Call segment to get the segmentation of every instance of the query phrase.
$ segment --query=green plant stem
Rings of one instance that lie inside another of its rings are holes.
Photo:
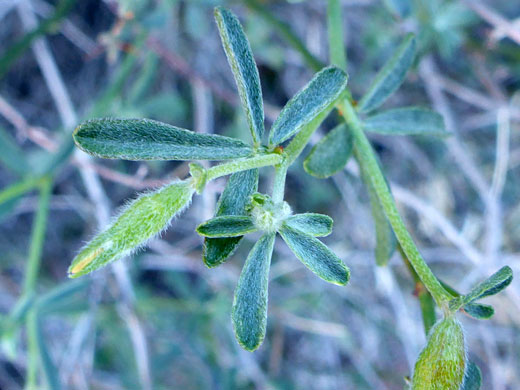
[[[41,177],[32,177],[25,179],[14,184],[1,191],[0,192],[0,204],[22,195],[27,192],[37,187],[41,183],[42,179]]]
[[[24,296],[30,296],[34,291],[40,266],[42,249],[45,235],[49,205],[53,182],[51,178],[45,177],[42,182],[38,201],[38,207],[33,225],[28,260],[26,268],[23,292]]]
[[[26,319],[27,337],[28,346],[27,357],[27,361],[26,378],[25,383],[24,390],[35,390],[38,388],[37,384],[38,362],[38,343],[37,339],[38,335],[37,322],[37,313],[35,308],[29,311]]]
[[[268,154],[262,154],[252,157],[221,164],[210,168],[207,171],[207,181],[208,181],[237,172],[261,167],[277,165],[281,163],[283,159],[283,155],[276,153],[270,153]]]
[[[275,168],[275,174],[273,184],[272,196],[272,200],[276,203],[282,202],[284,198],[285,188],[285,184],[288,167],[287,163],[283,163]]]
[[[354,140],[354,146],[358,151],[364,164],[366,170],[387,217],[406,256],[412,265],[415,271],[435,301],[443,310],[447,310],[448,306],[447,303],[453,297],[442,286],[422,257],[416,246],[401,217],[398,212],[395,202],[386,182],[383,174],[380,169],[371,146],[363,131],[361,124],[355,111],[348,99],[344,99],[340,106],[342,114],[352,133]]]
[[[428,335],[431,328],[436,322],[435,303],[431,295],[428,291],[415,271],[415,270],[408,259],[401,246],[398,243],[397,248],[401,256],[404,263],[410,272],[415,283],[415,292],[419,301],[421,310],[424,330],[426,335]]]
[[[347,64],[346,51],[344,47],[342,20],[341,5],[339,0],[328,0],[327,13],[329,52],[330,63],[345,71],[347,68]]]

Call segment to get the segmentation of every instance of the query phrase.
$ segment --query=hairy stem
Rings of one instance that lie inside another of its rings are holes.
[[[207,174],[207,181],[208,181],[237,172],[261,167],[277,165],[281,163],[283,159],[282,155],[277,153],[270,153],[268,154],[261,154],[256,156],[217,165],[208,169]]]
[[[349,101],[346,98],[340,105],[342,114],[352,133],[354,140],[354,146],[359,153],[364,164],[369,177],[388,219],[405,254],[419,277],[438,305],[442,308],[447,308],[447,302],[453,297],[443,287],[435,276],[422,257],[404,223],[398,212],[395,202],[375,157],[374,152],[369,142],[364,133],[360,122],[354,109]]]

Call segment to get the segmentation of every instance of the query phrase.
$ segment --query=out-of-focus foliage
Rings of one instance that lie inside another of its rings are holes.
[[[422,297],[398,255],[391,256],[395,242],[380,231],[376,237],[371,220],[370,196],[360,187],[359,172],[352,162],[326,181],[307,175],[300,161],[287,179],[287,194],[296,213],[311,210],[335,216],[334,232],[323,240],[352,268],[349,290],[326,285],[305,269],[282,242],[276,244],[271,266],[266,337],[263,346],[251,355],[236,345],[230,320],[233,291],[252,243],[246,236],[234,255],[218,269],[208,270],[200,260],[204,242],[193,233],[199,222],[212,216],[226,181],[216,182],[170,231],[125,263],[128,273],[108,270],[85,280],[71,281],[66,278],[67,267],[81,245],[92,237],[108,214],[138,192],[161,185],[188,172],[188,164],[156,161],[150,163],[84,160],[72,152],[70,116],[77,121],[97,117],[150,118],[205,132],[248,140],[249,130],[213,20],[213,6],[231,7],[241,19],[259,67],[267,123],[271,124],[291,96],[303,87],[315,68],[328,62],[326,1],[253,1],[181,0],[17,2],[0,1],[0,287],[0,388],[21,389],[27,380],[44,388],[141,389],[299,389],[401,389],[425,340],[416,296]],[[520,260],[520,154],[518,89],[520,84],[520,46],[518,40],[518,6],[513,0],[478,1],[486,7],[482,13],[466,0],[408,0],[342,1],[350,86],[358,100],[410,31],[417,35],[418,54],[400,90],[380,106],[385,112],[399,106],[432,106],[443,114],[451,138],[372,136],[383,168],[392,183],[400,183],[393,191],[409,227],[436,273],[445,281],[467,292],[507,262],[516,271]],[[479,322],[469,317],[460,318],[468,335],[469,357],[482,368],[482,388],[518,388],[519,290],[513,283],[505,293],[467,304],[464,309],[471,317],[490,318],[489,303],[496,308],[492,321]],[[105,199],[85,176],[90,171],[100,176]],[[389,262],[385,268],[376,268],[372,248],[380,244],[380,263]],[[512,24],[495,24],[485,17],[492,11]],[[320,130],[325,135],[337,125],[332,117]],[[328,176],[342,167],[331,167],[318,175]],[[473,379],[466,388],[476,388]]]

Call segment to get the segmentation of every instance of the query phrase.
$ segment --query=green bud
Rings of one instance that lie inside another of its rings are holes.
[[[194,190],[192,180],[177,181],[156,191],[142,195],[124,208],[120,214],[108,228],[99,234],[89,243],[85,246],[75,258],[69,268],[69,276],[73,278],[89,273],[111,262],[127,255],[142,245],[149,239],[158,234],[167,227],[172,218],[183,210],[188,204],[193,196]]]
[[[194,180],[194,187],[197,193],[197,194],[201,194],[203,191],[207,182],[207,170],[201,165],[197,163],[191,163],[189,164],[190,174]]]
[[[267,195],[256,193],[252,195],[252,199],[250,207],[251,216],[255,227],[259,230],[268,233],[273,233],[279,230],[282,224],[292,213],[292,211],[288,203],[284,201],[276,203]]]
[[[413,378],[412,390],[458,390],[463,382],[466,363],[466,359],[464,343],[464,335],[461,325],[454,317],[450,316],[437,322],[431,329],[426,347],[422,350],[415,366]]]

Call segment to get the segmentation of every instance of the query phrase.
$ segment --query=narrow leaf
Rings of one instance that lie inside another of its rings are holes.
[[[232,311],[232,321],[236,337],[241,346],[247,350],[252,351],[259,347],[265,337],[267,317],[268,285],[268,278],[275,237],[275,233],[263,235],[252,249],[247,258],[240,277],[235,293]]]
[[[463,300],[464,304],[470,303],[488,296],[494,295],[498,293],[507,287],[511,283],[513,276],[512,270],[509,266],[504,266],[498,271],[486,280],[473,288],[470,293],[464,296]]]
[[[350,271],[340,259],[325,245],[317,239],[293,228],[284,223],[279,232],[286,243],[298,259],[313,272],[325,281],[339,285],[346,285],[349,279]]]
[[[285,220],[285,224],[290,227],[312,236],[325,236],[329,235],[332,231],[333,221],[329,216],[321,214],[313,213],[306,213],[302,214],[296,214],[291,216]]]
[[[494,314],[494,310],[492,306],[483,304],[475,303],[470,303],[466,305],[465,305],[463,309],[467,314],[477,319],[487,319],[491,318]]]
[[[258,188],[258,169],[253,169],[236,173],[231,176],[218,202],[216,216],[231,215],[244,215],[246,206],[250,202],[250,197]],[[206,238],[204,242],[203,253],[203,260],[206,266],[211,268],[219,265],[226,261],[234,252],[240,243],[242,237],[233,237],[229,238]]]
[[[75,258],[69,268],[69,276],[73,278],[87,274],[113,261],[128,255],[141,246],[149,239],[158,234],[167,227],[173,217],[180,213],[189,203],[194,192],[191,181],[181,181],[166,186],[154,192],[142,195],[124,208],[120,214],[108,228],[99,234],[89,243],[85,246]]]
[[[479,390],[481,387],[482,377],[481,372],[479,368],[476,364],[469,360],[468,362],[463,383],[460,390]]]
[[[313,176],[320,178],[326,178],[331,176],[342,170],[345,166],[352,152],[353,142],[352,137],[345,124],[340,124],[332,130],[315,145],[305,160],[303,165],[306,172]]]
[[[251,233],[257,230],[253,223],[252,218],[248,216],[220,216],[211,219],[199,225],[196,230],[202,236],[215,238],[228,237],[236,237]]]
[[[30,171],[30,168],[26,160],[23,152],[15,142],[4,129],[0,127],[0,162],[13,172],[21,176],[24,175]]]
[[[57,390],[61,389],[60,379],[59,381],[58,371],[50,355],[46,342],[45,343],[46,338],[43,333],[42,326],[42,321],[39,314],[36,310],[33,310],[29,313],[29,317],[27,322],[28,332],[32,334],[31,336],[36,343],[37,352],[42,369],[45,376],[46,383],[49,390]]]
[[[449,134],[445,127],[443,117],[436,112],[425,108],[417,107],[405,107],[381,112],[367,118],[363,121],[364,130],[381,134],[396,135],[424,135],[445,136]]]
[[[241,102],[244,109],[253,140],[256,145],[260,145],[264,131],[264,116],[262,95],[258,70],[255,63],[250,45],[237,17],[231,12],[221,7],[216,7],[214,12],[222,43],[224,49],[235,78]]]
[[[213,134],[201,134],[149,119],[116,119],[106,118],[86,121],[76,128],[73,136],[77,146],[84,151],[97,157],[132,160],[223,160],[249,156],[252,152],[252,148],[240,140]]]
[[[328,67],[315,74],[312,80],[286,104],[279,116],[273,124],[270,136],[270,145],[276,145],[283,142],[300,131],[303,127],[314,119],[323,111],[335,104],[336,100],[340,97],[346,86],[348,78],[344,72],[335,67]]]
[[[384,0],[383,3],[390,13],[400,18],[405,18],[411,13],[412,7],[411,0]]]
[[[394,54],[378,73],[365,94],[358,104],[358,110],[361,112],[370,112],[378,107],[391,95],[397,90],[404,80],[406,74],[413,62],[415,56],[416,44],[415,38],[413,34],[408,34],[403,41]]]

